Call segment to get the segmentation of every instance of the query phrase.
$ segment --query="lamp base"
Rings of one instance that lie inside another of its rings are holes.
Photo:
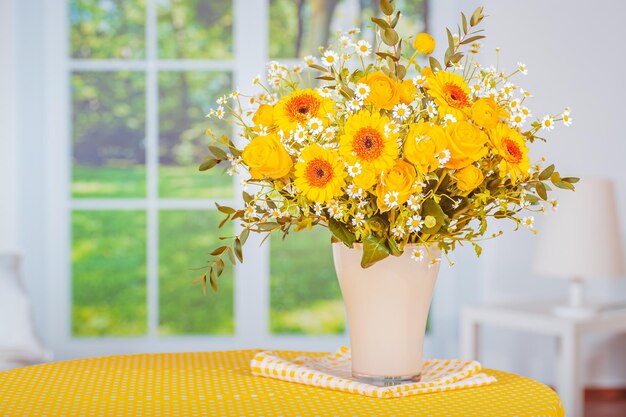
[[[552,311],[556,316],[565,318],[576,319],[588,319],[593,317],[599,312],[599,308],[595,306],[574,306],[564,305],[554,307]]]

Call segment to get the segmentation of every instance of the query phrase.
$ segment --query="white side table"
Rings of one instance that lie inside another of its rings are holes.
[[[462,357],[466,359],[479,359],[479,330],[481,325],[488,325],[554,336],[557,338],[557,390],[565,408],[567,417],[582,417],[584,412],[583,388],[581,384],[581,376],[582,364],[580,358],[580,343],[583,335],[590,333],[626,333],[626,306],[605,309],[593,317],[585,319],[569,319],[555,316],[551,310],[555,303],[545,303],[539,304],[488,305],[467,307],[462,310],[460,348]]]

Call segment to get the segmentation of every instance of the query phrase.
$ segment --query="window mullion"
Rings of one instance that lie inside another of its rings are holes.
[[[269,339],[269,250],[268,245],[259,246],[262,236],[251,235],[246,245],[245,258],[245,263],[238,265],[235,271],[235,312],[236,334],[240,345],[244,347],[257,347],[266,345]],[[252,80],[264,67],[268,54],[268,0],[233,0],[234,14],[234,35],[235,67],[234,86],[244,91],[250,91]],[[235,187],[236,194],[240,195],[242,190],[241,182],[242,176],[237,176]],[[243,145],[238,136],[235,141],[239,147]]]
[[[159,257],[158,248],[159,244],[158,225],[158,122],[158,73],[157,62],[158,58],[157,31],[157,0],[146,0],[146,40],[147,56],[145,69],[146,73],[146,135],[145,146],[146,150],[147,210],[147,299],[148,337],[156,337],[158,332],[159,300],[159,286],[158,279]]]

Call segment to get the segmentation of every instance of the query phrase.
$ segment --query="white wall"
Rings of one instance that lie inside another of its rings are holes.
[[[0,116],[0,180],[0,232],[0,251],[17,251],[18,228],[17,213],[17,141],[16,78],[17,67],[16,60],[17,41],[16,14],[16,3],[12,0],[0,1],[0,64]]]
[[[570,128],[560,127],[547,135],[549,141],[537,155],[544,155],[556,164],[562,174],[584,177],[609,177],[615,179],[622,218],[622,231],[626,227],[626,135],[624,131],[626,84],[621,77],[626,61],[620,34],[626,12],[626,2],[617,0],[589,2],[530,0],[520,2],[485,0],[487,37],[482,60],[492,60],[495,46],[501,47],[501,63],[511,68],[519,61],[527,63],[530,75],[518,78],[520,84],[535,95],[530,104],[535,116],[560,112],[564,106],[571,106],[574,123]],[[521,232],[507,235],[485,246],[483,296],[485,301],[521,300],[530,298],[551,299],[565,295],[566,283],[534,276],[530,267],[533,243],[533,235]],[[551,338],[491,330],[486,336],[485,365],[519,372],[549,383],[554,383],[553,365],[555,345]],[[587,385],[610,386],[626,386],[626,336],[610,338],[599,337],[587,342],[584,356]],[[626,279],[615,282],[604,281],[587,285],[591,298],[602,301],[626,301]],[[470,2],[460,2],[464,10],[472,9],[463,5]]]

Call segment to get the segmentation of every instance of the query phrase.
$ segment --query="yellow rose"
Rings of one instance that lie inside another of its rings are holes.
[[[446,165],[447,168],[458,169],[465,167],[486,155],[487,151],[485,145],[488,139],[487,135],[477,127],[470,123],[465,121],[461,121],[448,124],[445,130],[448,134],[449,138],[449,143],[450,159]]]
[[[389,77],[381,72],[373,72],[362,78],[360,82],[367,84],[370,88],[370,92],[365,101],[369,103],[384,109],[391,110],[399,101],[399,94],[397,84]]]
[[[274,107],[266,104],[261,104],[254,115],[252,120],[255,126],[254,130],[259,131],[259,126],[261,125],[270,129],[274,126]]]
[[[358,187],[364,190],[367,190],[373,186],[376,182],[376,174],[374,170],[369,168],[363,167],[360,174],[356,175],[353,180],[354,184]]]
[[[410,104],[415,98],[417,94],[417,90],[415,85],[412,80],[408,79],[398,85],[399,94],[399,98],[402,103],[406,104]]]
[[[475,189],[482,183],[484,179],[484,175],[480,169],[473,165],[469,165],[462,169],[457,171],[454,176],[455,176],[457,182],[457,186],[460,190],[469,192]]]
[[[393,207],[404,204],[411,195],[416,192],[421,192],[421,187],[416,184],[416,172],[414,166],[402,160],[397,160],[394,166],[383,174],[376,188],[377,204],[381,211],[386,211]]]
[[[406,159],[413,163],[420,173],[428,173],[433,171],[439,167],[440,163],[437,157],[442,151],[448,147],[448,137],[446,132],[441,126],[423,122],[411,125],[407,134],[404,145],[404,155]]]
[[[266,136],[259,136],[253,139],[245,148],[242,154],[243,161],[249,168],[252,178],[257,179],[269,178],[274,179],[281,178],[288,174],[293,165],[293,161],[281,143],[277,135],[271,134]]]
[[[435,39],[428,33],[423,32],[416,35],[413,44],[414,49],[419,53],[424,55],[428,55],[432,53],[435,49],[436,43]]]
[[[506,112],[502,110],[492,97],[480,98],[472,105],[471,112],[471,117],[476,124],[486,129],[491,129],[495,127],[501,117],[506,117]]]

